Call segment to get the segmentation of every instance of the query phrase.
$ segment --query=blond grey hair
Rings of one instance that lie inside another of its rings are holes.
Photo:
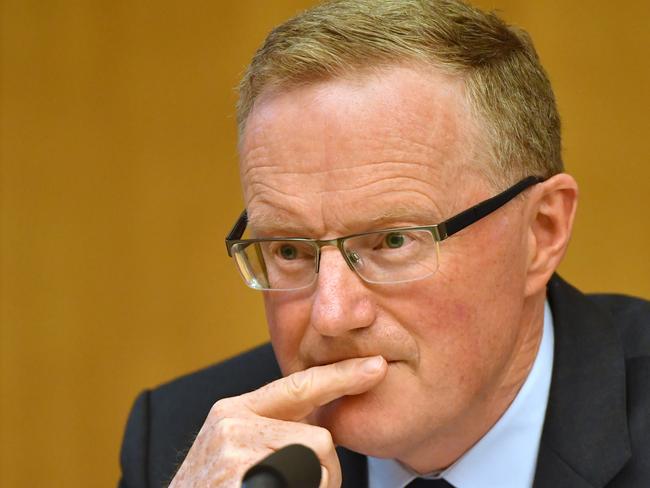
[[[333,0],[303,12],[274,29],[257,52],[240,82],[237,118],[241,137],[244,132],[246,121],[258,96],[267,90],[283,89],[342,76],[372,68],[412,62],[423,63],[461,77],[464,81],[466,95],[472,112],[488,146],[490,180],[498,186],[529,175],[548,177],[563,171],[560,122],[551,85],[528,34],[521,29],[508,25],[494,13],[487,13],[457,0]]]

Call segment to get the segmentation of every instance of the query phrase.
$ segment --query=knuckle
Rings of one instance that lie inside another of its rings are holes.
[[[227,417],[232,410],[233,398],[226,398],[220,400],[213,404],[209,412],[209,416],[216,419]]]
[[[332,435],[329,430],[321,427],[315,427],[312,437],[313,442],[315,447],[319,453],[326,454],[334,449],[334,444],[333,440]]]
[[[221,449],[220,448],[214,457],[213,457],[212,461],[214,465],[219,467],[226,466],[234,466],[240,462],[240,454],[236,448],[236,446],[233,446],[226,442],[225,442]]]
[[[346,379],[350,372],[350,366],[349,361],[340,361],[334,364],[334,371],[338,379]]]
[[[216,434],[219,438],[228,440],[234,438],[241,430],[242,425],[240,420],[235,418],[228,417],[224,418],[221,418],[217,423],[215,427]]]
[[[300,400],[304,400],[308,397],[313,381],[313,373],[310,369],[290,375],[285,383],[285,386],[290,397],[300,401]]]

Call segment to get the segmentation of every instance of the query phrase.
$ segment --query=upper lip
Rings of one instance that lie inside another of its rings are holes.
[[[396,355],[377,352],[372,353],[363,353],[339,355],[323,355],[321,356],[308,358],[307,363],[309,367],[320,366],[326,365],[349,359],[381,356],[385,359],[387,363],[399,361],[403,361],[404,359]]]
[[[302,364],[308,367],[320,366],[334,363],[349,359],[382,356],[387,362],[410,361],[416,359],[417,352],[413,344],[402,336],[395,333],[391,334],[374,335],[358,333],[355,337],[337,338],[331,337],[323,337],[317,340],[310,340],[303,343],[299,354]]]

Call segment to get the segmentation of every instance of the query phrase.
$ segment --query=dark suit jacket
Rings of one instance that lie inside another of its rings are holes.
[[[589,488],[650,487],[650,303],[637,299],[613,295],[584,296],[557,276],[549,282],[548,295],[554,319],[555,351],[551,388],[534,481],[534,488]],[[128,421],[121,454],[122,476],[120,488],[159,487],[170,481],[212,406],[218,399],[245,393],[281,376],[270,345],[265,345],[230,360],[184,377],[152,390],[144,391],[136,401]],[[362,488],[367,486],[365,456],[339,448],[345,488]]]

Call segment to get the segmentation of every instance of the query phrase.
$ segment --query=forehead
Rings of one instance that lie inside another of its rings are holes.
[[[431,69],[416,69],[409,67],[392,67],[352,77],[340,78],[267,94],[259,98],[249,117],[241,144],[241,176],[245,200],[253,225],[263,222],[299,222],[303,227],[308,224],[313,232],[327,232],[326,228],[336,226],[355,231],[360,227],[354,220],[374,222],[388,216],[396,220],[404,213],[429,213],[432,220],[447,202],[450,184],[467,175],[467,169],[472,167],[476,146],[475,128],[467,105],[462,80]]]

